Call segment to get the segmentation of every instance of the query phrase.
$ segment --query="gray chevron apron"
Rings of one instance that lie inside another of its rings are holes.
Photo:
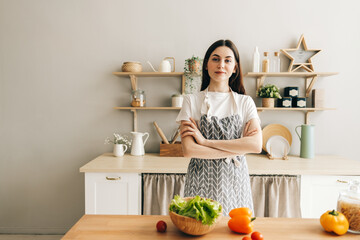
[[[253,211],[253,204],[251,192],[250,181],[247,164],[245,156],[242,155],[231,158],[209,159],[192,158],[189,164],[186,176],[184,196],[186,197],[199,195],[202,197],[214,199],[222,204],[223,208],[223,213],[226,217],[232,208],[247,207]],[[199,130],[206,139],[219,140],[227,140],[240,138],[244,124],[245,124],[238,113],[238,110],[233,91],[231,92],[233,101],[232,112],[230,116],[222,118],[209,115],[209,110],[211,106],[208,103],[208,93],[206,88],[205,93],[205,97],[201,112],[201,117],[199,123]]]

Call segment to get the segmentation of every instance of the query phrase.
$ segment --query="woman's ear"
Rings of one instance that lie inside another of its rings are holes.
[[[238,67],[237,63],[234,68],[233,73],[236,73],[237,69],[237,65]]]

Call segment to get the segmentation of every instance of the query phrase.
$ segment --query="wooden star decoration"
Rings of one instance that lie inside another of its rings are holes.
[[[304,35],[301,35],[301,36],[296,48],[290,49],[281,49],[281,53],[282,51],[291,61],[290,65],[288,69],[288,72],[294,72],[298,70],[303,69],[309,72],[313,72],[314,70],[313,65],[311,61],[311,59],[321,51],[320,49],[308,49],[305,40]]]

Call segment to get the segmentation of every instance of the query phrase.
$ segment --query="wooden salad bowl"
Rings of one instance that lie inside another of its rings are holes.
[[[172,221],[175,226],[181,231],[187,234],[191,235],[198,236],[206,234],[210,232],[215,228],[217,224],[222,218],[222,214],[217,217],[212,225],[203,224],[199,219],[199,221],[194,218],[189,217],[180,215],[174,212],[170,211],[169,214]],[[187,197],[189,198],[183,198],[186,200],[192,199],[192,197]]]

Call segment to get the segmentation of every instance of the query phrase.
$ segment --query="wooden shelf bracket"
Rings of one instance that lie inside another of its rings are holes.
[[[307,112],[306,110],[305,117],[305,124],[309,124],[309,116],[310,112],[316,112],[313,110],[308,110]]]
[[[138,128],[137,123],[137,113],[136,109],[132,109],[131,112],[133,112],[134,117],[133,118],[133,131],[136,132],[137,132]]]
[[[306,78],[306,97],[309,97],[312,89],[316,81],[318,76],[316,74],[315,76],[308,78]],[[311,78],[312,79],[310,83],[309,85],[308,82]]]
[[[129,75],[130,77],[132,90],[135,91],[137,90],[137,77],[134,75],[131,74]]]
[[[182,75],[181,78],[181,94],[184,94],[185,92],[185,75]]]
[[[141,77],[181,77],[181,93],[184,94],[185,90],[185,76],[184,72],[113,72],[114,75],[122,77],[130,77],[131,85],[132,90],[134,91],[138,90],[138,78]],[[133,114],[133,131],[137,132],[138,130],[137,115],[137,110],[179,110],[182,108],[178,107],[116,107],[113,109],[125,110],[129,110],[134,113]]]
[[[264,83],[265,77],[266,76],[262,75],[258,77],[257,78],[257,87],[256,85],[257,93],[261,87],[262,87]]]

